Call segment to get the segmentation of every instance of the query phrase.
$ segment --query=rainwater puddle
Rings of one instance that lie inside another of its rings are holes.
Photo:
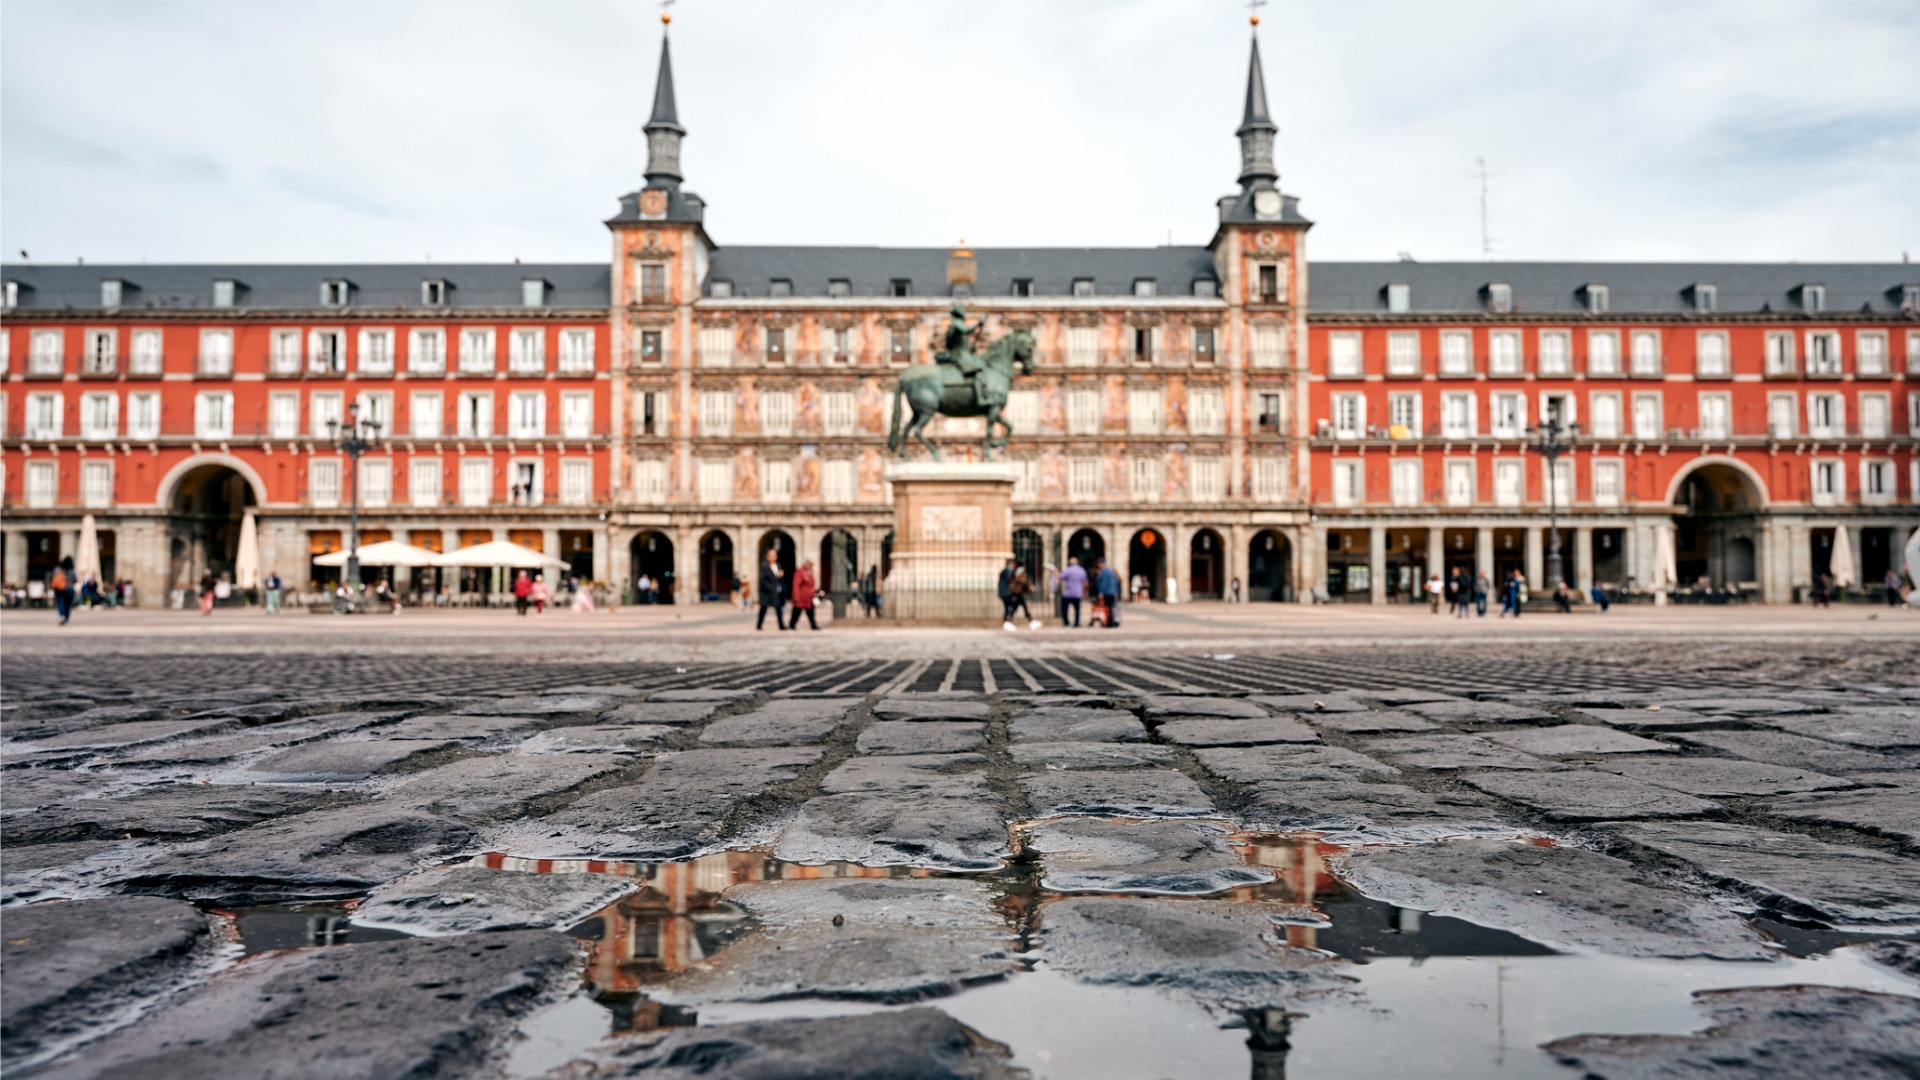
[[[351,909],[345,905],[269,905],[219,911],[233,918],[245,956],[272,950],[331,946],[410,937],[407,933],[383,928],[356,926],[351,922]]]

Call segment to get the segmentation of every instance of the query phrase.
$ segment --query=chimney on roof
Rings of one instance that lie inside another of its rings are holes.
[[[686,132],[678,121],[672,74],[669,41],[664,28],[672,16],[662,12],[663,34],[653,105],[649,120],[643,129],[647,136],[648,160],[644,176],[649,187],[677,188],[682,179],[680,163],[680,143]]]

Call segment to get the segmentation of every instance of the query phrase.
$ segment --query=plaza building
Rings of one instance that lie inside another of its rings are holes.
[[[558,266],[5,266],[4,578],[45,577],[92,513],[118,575],[132,578],[149,604],[207,571],[230,572],[241,516],[257,518],[265,563],[291,581],[325,580],[310,559],[343,543],[349,469],[328,435],[352,402],[384,424],[385,445],[358,461],[364,535],[450,548],[509,538],[571,560],[579,575],[626,589],[644,573],[679,604],[720,597],[770,548],[788,565],[812,558],[831,596],[886,560],[894,513],[886,479],[898,371],[938,350],[956,301],[994,337],[1027,329],[1037,352],[1009,399],[1017,555],[1035,569],[1103,556],[1159,599],[1221,598],[1381,602],[1406,597],[1427,573],[1456,566],[1546,582],[1549,513],[1562,522],[1569,582],[1629,587],[1653,584],[1669,547],[1677,573],[1787,601],[1829,569],[1840,542],[1865,580],[1897,566],[1920,484],[1920,271],[1891,265],[1312,263],[1298,200],[1278,187],[1272,119],[1256,42],[1239,117],[1240,173],[1206,245],[1132,248],[790,247],[720,245],[707,233],[707,204],[686,186],[670,52],[662,41],[641,187],[619,198],[609,263]],[[1550,469],[1528,434],[1549,421],[1580,429]],[[933,431],[954,456],[979,443],[979,420],[940,420]]]

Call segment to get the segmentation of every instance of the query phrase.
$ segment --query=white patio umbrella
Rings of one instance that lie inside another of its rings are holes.
[[[1920,528],[1916,528],[1907,541],[1903,550],[1903,566],[1908,577],[1920,584]]]
[[[242,589],[250,589],[258,587],[261,581],[260,556],[257,523],[254,513],[248,512],[244,515],[237,549],[234,573],[235,585]]]
[[[446,567],[505,567],[523,569],[566,568],[570,564],[527,547],[507,541],[493,541],[464,548],[435,557],[431,565]]]
[[[362,545],[358,550],[358,558],[361,565],[381,567],[423,567],[435,565],[439,556],[431,550],[404,542],[390,540]],[[333,567],[344,567],[348,560],[348,552],[344,549],[313,558],[314,565]]]
[[[1656,527],[1655,546],[1654,584],[1655,589],[1670,589],[1678,585],[1677,575],[1674,528],[1671,524]]]
[[[75,556],[75,571],[79,581],[84,581],[90,574],[98,579],[101,575],[101,564],[98,531],[94,514],[85,514],[83,519]]]
[[[1843,524],[1836,528],[1833,539],[1833,548],[1830,561],[1830,572],[1836,586],[1847,587],[1855,585],[1858,572],[1854,558],[1848,528]]]

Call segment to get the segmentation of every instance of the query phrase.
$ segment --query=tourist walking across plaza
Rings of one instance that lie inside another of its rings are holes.
[[[1435,615],[1440,614],[1445,586],[1437,571],[1429,575],[1424,587],[1430,608],[1430,612]]]
[[[763,629],[767,612],[771,609],[775,615],[776,629],[785,629],[784,604],[784,572],[778,563],[778,551],[773,548],[768,548],[760,568],[757,586],[759,600],[758,617],[756,621],[756,630]]]
[[[1119,577],[1103,557],[1096,561],[1095,590],[1106,613],[1106,626],[1117,627],[1120,623],[1120,615],[1119,608],[1121,585]]]
[[[1491,592],[1491,583],[1486,571],[1480,571],[1474,578],[1472,586],[1472,599],[1476,615],[1483,618],[1487,613],[1489,600]]]
[[[217,578],[209,571],[203,575],[200,581],[198,592],[199,608],[201,616],[208,616],[212,613],[219,583]]]
[[[1501,617],[1511,614],[1517,619],[1521,614],[1524,589],[1524,580],[1519,570],[1515,569],[1503,585]]]
[[[813,562],[809,560],[802,563],[795,572],[792,582],[792,609],[788,617],[786,629],[797,629],[803,612],[812,630],[818,631],[819,627],[815,615],[815,605],[818,587]]]
[[[282,582],[276,570],[269,573],[263,584],[263,588],[265,600],[265,611],[269,614],[278,614],[281,610]]]
[[[49,583],[54,600],[60,626],[66,625],[70,619],[74,598],[74,581],[75,575],[73,559],[69,556],[62,558]]]
[[[545,607],[549,598],[549,590],[544,580],[544,575],[535,574],[528,590],[528,600],[534,608],[536,617],[543,616]]]
[[[1060,614],[1063,625],[1070,625],[1077,628],[1081,625],[1082,606],[1088,586],[1088,576],[1084,567],[1077,561],[1070,560],[1060,576],[1059,589],[1061,607]],[[1071,623],[1067,622],[1070,611]]]

